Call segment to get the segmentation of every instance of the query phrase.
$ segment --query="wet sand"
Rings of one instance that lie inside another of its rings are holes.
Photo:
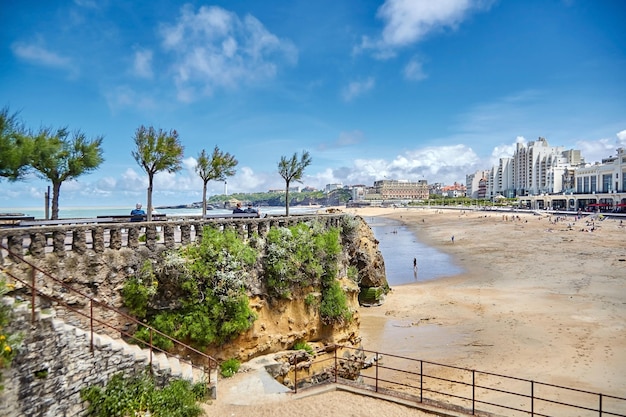
[[[365,349],[388,353],[624,397],[626,384],[626,228],[617,220],[594,221],[594,226],[569,218],[554,223],[555,218],[525,214],[453,210],[365,208],[342,210],[364,216],[384,216],[401,221],[415,233],[421,241],[449,254],[464,271],[460,275],[429,281],[395,286],[381,307],[361,308],[361,335]],[[336,392],[296,401],[269,400],[261,405],[235,406],[220,398],[207,408],[208,414],[269,416],[288,409],[291,415],[333,416],[338,415],[371,416],[386,415],[409,416],[419,415],[415,410],[382,401],[351,400],[354,394]],[[412,258],[407,260],[408,273],[413,274]],[[429,259],[418,259],[418,267]]]

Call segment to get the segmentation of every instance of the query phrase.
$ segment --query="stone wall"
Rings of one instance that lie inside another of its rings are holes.
[[[104,339],[98,335],[92,352],[90,334],[54,318],[54,314],[42,314],[38,310],[35,322],[31,322],[30,310],[25,302],[13,308],[13,318],[9,327],[10,333],[19,332],[23,337],[23,342],[9,369],[4,369],[4,389],[0,394],[0,415],[8,417],[64,417],[84,415],[87,404],[80,400],[80,389],[93,385],[104,386],[113,375],[121,372],[130,376],[145,371],[150,363],[146,356],[140,352],[139,348],[134,349],[124,348],[122,344],[112,343],[111,339]],[[154,366],[158,383],[164,384],[172,373],[165,368],[161,371]]]

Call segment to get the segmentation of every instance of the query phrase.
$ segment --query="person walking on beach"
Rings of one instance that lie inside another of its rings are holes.
[[[454,245],[454,235],[452,235],[451,237],[451,241]]]
[[[413,267],[415,271],[417,268],[417,261],[415,257],[413,260]]]

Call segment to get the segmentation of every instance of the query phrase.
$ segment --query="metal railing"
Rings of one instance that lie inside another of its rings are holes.
[[[534,417],[589,416],[626,417],[626,398],[499,374],[486,372],[406,357],[365,350],[361,352],[373,355],[374,360],[353,359],[336,356],[339,349],[355,349],[351,347],[336,346],[334,357],[313,361],[311,368],[320,369],[320,365],[326,361],[325,372],[331,375],[335,383],[355,386],[367,390],[437,407],[480,416],[530,416]],[[361,371],[362,384],[341,377],[342,370],[348,365],[365,367],[367,363],[372,366]],[[299,386],[306,386],[308,381],[320,380],[313,375],[303,374],[295,366],[294,383],[296,393]]]
[[[211,380],[211,370],[217,369],[218,364],[216,359],[158,330],[153,328],[129,315],[72,287],[44,271],[21,256],[11,251],[5,246],[0,244],[0,249],[7,251],[12,259],[19,261],[30,268],[30,282],[10,272],[4,266],[0,265],[0,269],[3,273],[30,290],[31,300],[31,319],[34,324],[36,317],[37,296],[43,298],[54,304],[61,306],[75,315],[74,318],[84,318],[77,327],[83,328],[88,327],[90,336],[90,351],[94,351],[94,335],[101,333],[110,333],[119,334],[123,341],[136,344],[140,347],[149,350],[149,359],[150,370],[153,371],[154,354],[161,353],[169,357],[175,357],[182,363],[186,363],[193,369],[201,371],[206,378],[206,384],[217,383]],[[128,331],[129,324],[138,328],[145,328],[149,335],[149,341],[137,338],[134,334]],[[164,350],[153,344],[155,338],[167,340],[173,347],[177,354]],[[43,285],[37,286],[37,273],[49,280],[46,284],[58,286],[47,295]],[[75,308],[63,299],[75,296],[82,301],[87,308],[83,309]],[[124,322],[124,326],[116,326],[110,323],[119,323]],[[193,362],[202,363],[198,365]]]

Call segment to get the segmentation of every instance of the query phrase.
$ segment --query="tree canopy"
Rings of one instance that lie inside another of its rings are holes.
[[[284,156],[282,156],[278,164],[278,172],[285,181],[286,185],[285,194],[286,215],[289,216],[289,187],[291,182],[294,181],[300,182],[304,173],[305,168],[309,166],[312,161],[308,151],[303,151],[299,161],[297,153],[294,153],[292,157],[288,159]]]
[[[165,131],[161,129],[157,130],[153,127],[146,127],[142,125],[135,131],[134,141],[136,145],[136,150],[132,151],[132,155],[138,164],[148,175],[147,206],[147,218],[151,221],[152,209],[152,198],[154,175],[158,172],[165,171],[169,173],[180,171],[184,148],[180,142],[178,134],[176,130]]]
[[[38,176],[51,181],[53,188],[51,219],[58,219],[59,209],[59,197],[61,184],[65,181],[74,179],[97,168],[104,161],[102,147],[103,138],[101,136],[89,141],[85,134],[79,130],[71,134],[67,128],[62,128],[55,130],[48,128],[43,128],[37,133],[26,140],[32,141],[32,150],[30,164]]]
[[[19,119],[17,113],[10,114],[7,106],[0,111],[0,179],[5,178],[11,181],[15,181],[23,179],[24,175],[28,172],[32,149],[32,141],[28,140],[28,135],[25,127]]]
[[[222,152],[216,145],[213,154],[209,157],[203,148],[197,159],[195,170],[203,181],[202,216],[206,215],[207,201],[206,197],[207,183],[211,180],[218,180],[223,181],[235,174],[235,167],[238,163],[234,156],[228,153]]]

